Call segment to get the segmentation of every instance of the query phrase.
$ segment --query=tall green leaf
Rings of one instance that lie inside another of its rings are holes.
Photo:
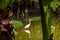
[[[14,2],[15,3],[22,1],[20,0],[0,0],[0,9],[3,9],[7,7],[12,3]]]
[[[22,0],[14,0],[14,3],[17,3],[21,1]]]
[[[3,0],[1,1],[0,2],[0,9],[3,9],[10,5],[10,4],[12,0]]]

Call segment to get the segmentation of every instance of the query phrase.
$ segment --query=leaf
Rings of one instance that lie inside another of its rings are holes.
[[[14,0],[14,3],[17,3],[21,1],[22,0]]]
[[[58,1],[56,0],[55,0],[51,2],[51,6],[54,11],[56,10],[56,6],[58,5],[56,5]]]
[[[13,20],[12,19],[12,23],[15,28],[18,28],[24,25],[23,24],[21,21]]]
[[[0,0],[0,9],[3,9],[7,7],[12,3],[14,2],[15,3],[22,1],[20,0]]]
[[[3,9],[9,6],[12,0],[4,0],[0,1],[0,9]]]
[[[44,7],[45,6],[49,3],[55,0],[42,0],[43,2]]]
[[[18,32],[13,29],[14,35],[17,36],[18,34]]]

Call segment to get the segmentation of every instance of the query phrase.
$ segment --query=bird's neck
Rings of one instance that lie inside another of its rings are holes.
[[[29,21],[29,24],[31,24],[31,21]]]

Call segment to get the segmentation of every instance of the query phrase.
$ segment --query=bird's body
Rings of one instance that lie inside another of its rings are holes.
[[[25,27],[25,29],[30,27],[31,24],[27,24]]]
[[[24,28],[26,29],[30,27],[31,23],[31,18],[29,21],[29,25],[28,23]]]

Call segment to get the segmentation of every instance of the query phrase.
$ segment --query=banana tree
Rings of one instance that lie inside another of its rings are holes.
[[[55,8],[57,0],[39,0],[40,9],[41,15],[42,27],[43,36],[43,40],[49,40],[50,35],[51,31],[51,23],[52,25],[51,21],[52,22],[53,11],[49,8],[52,8],[54,11],[56,7]],[[53,7],[53,5],[54,5],[54,6]]]

